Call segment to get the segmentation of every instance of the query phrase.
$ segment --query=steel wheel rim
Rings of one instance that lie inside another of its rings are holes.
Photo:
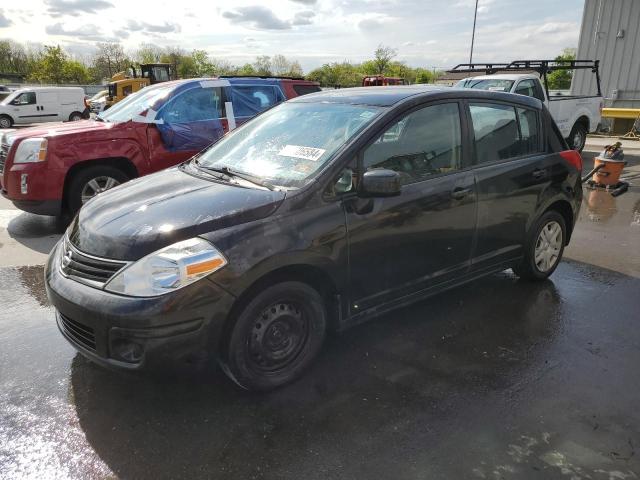
[[[247,344],[250,368],[259,374],[273,374],[283,370],[294,364],[307,343],[309,330],[308,316],[302,307],[289,302],[278,302],[265,309],[254,319]]]
[[[544,225],[540,232],[536,241],[534,256],[534,261],[537,269],[541,272],[545,273],[549,271],[555,266],[559,259],[562,246],[563,236],[562,228],[558,222],[554,221],[550,221]]]
[[[81,200],[83,204],[100,193],[101,193],[120,184],[118,180],[112,177],[106,176],[100,176],[92,179],[84,185],[81,194]]]

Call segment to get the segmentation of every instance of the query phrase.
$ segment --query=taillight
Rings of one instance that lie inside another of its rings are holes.
[[[88,99],[85,98],[84,100],[84,104],[86,108],[89,108],[90,107],[90,103],[89,103]]]
[[[582,171],[583,165],[582,157],[578,151],[574,150],[569,150],[560,152],[560,156],[569,163],[575,167],[578,171]]]

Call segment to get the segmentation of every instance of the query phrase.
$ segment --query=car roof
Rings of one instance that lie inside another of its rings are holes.
[[[56,86],[25,86],[18,89],[14,91],[19,92],[26,91],[44,91],[48,90],[63,91],[75,91],[82,90],[84,93],[84,89],[82,87]]]
[[[411,85],[407,86],[396,86],[362,87],[338,89],[312,93],[289,100],[289,102],[300,103],[333,103],[356,104],[384,107],[389,107],[409,99],[419,100],[428,98],[433,100],[440,99],[484,99],[522,104],[534,108],[541,108],[541,102],[537,99],[523,95],[502,92],[429,85]]]

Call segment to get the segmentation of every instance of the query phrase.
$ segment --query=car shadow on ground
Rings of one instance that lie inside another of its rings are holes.
[[[57,217],[37,215],[25,212],[22,213],[10,220],[7,226],[7,232],[11,238],[25,246],[31,250],[44,254],[48,254],[64,232],[68,225],[67,221]]]
[[[78,354],[72,362],[71,388],[80,424],[90,444],[116,475],[126,478],[153,477],[208,477],[225,474],[239,478],[283,475],[298,478],[313,478],[340,468],[339,464],[372,455],[371,466],[376,464],[374,451],[386,443],[401,442],[418,433],[431,441],[456,422],[456,417],[469,411],[469,400],[522,380],[521,373],[553,343],[562,324],[563,301],[552,280],[534,284],[518,281],[509,271],[432,298],[410,308],[399,310],[330,338],[318,360],[302,379],[294,384],[268,394],[253,394],[239,390],[216,367],[195,373],[188,371],[146,376],[107,370],[93,365]],[[312,474],[306,469],[317,461],[319,470]]]

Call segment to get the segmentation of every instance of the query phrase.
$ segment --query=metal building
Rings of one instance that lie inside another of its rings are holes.
[[[580,37],[576,59],[600,59],[600,70],[602,93],[605,98],[605,107],[640,108],[640,0],[585,0]],[[576,70],[572,85],[572,91],[577,94],[593,94],[596,90],[594,74]]]

